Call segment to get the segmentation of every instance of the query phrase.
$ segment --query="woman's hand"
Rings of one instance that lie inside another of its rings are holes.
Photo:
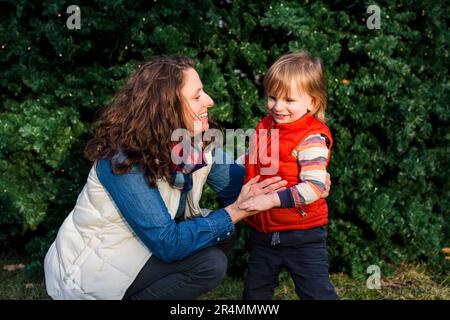
[[[287,180],[281,180],[281,177],[273,177],[262,181],[258,183],[260,176],[258,175],[251,179],[243,186],[236,202],[238,204],[244,201],[253,197],[266,194],[280,191],[285,189],[285,185],[287,184]]]
[[[233,223],[237,223],[240,220],[246,217],[257,213],[259,211],[247,211],[239,209],[239,204],[253,197],[274,193],[277,198],[278,196],[276,192],[279,191],[284,190],[287,183],[287,181],[281,179],[281,177],[274,177],[270,178],[258,183],[260,176],[256,176],[248,181],[242,188],[237,200],[232,204],[225,208],[229,213]]]

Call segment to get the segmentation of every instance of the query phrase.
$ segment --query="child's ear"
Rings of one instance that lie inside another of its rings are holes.
[[[310,112],[314,114],[317,110],[317,103],[315,98],[311,97],[310,103],[309,104],[307,108],[308,112]]]

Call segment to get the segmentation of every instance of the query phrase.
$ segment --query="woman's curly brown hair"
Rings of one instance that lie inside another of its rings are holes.
[[[157,179],[164,178],[170,183],[172,170],[171,151],[174,143],[171,139],[172,131],[178,128],[186,128],[184,120],[186,116],[181,91],[183,85],[184,71],[195,66],[191,58],[179,56],[156,56],[141,66],[128,80],[126,84],[117,94],[110,105],[101,112],[95,137],[88,142],[85,151],[85,157],[91,161],[103,159],[110,159],[113,173],[120,174],[129,172],[135,164],[139,165],[145,175],[150,186],[155,187]],[[112,158],[120,149],[127,158],[122,162],[111,161]]]

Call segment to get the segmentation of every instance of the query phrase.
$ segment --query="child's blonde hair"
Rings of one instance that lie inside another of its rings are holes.
[[[314,116],[321,121],[325,123],[326,95],[326,85],[324,77],[322,64],[320,58],[312,57],[309,53],[302,51],[303,52],[291,53],[282,56],[270,67],[264,79],[263,84],[265,89],[266,95],[273,95],[279,97],[285,97],[289,96],[293,78],[297,83],[299,91],[306,93],[312,97],[315,108],[311,111]]]

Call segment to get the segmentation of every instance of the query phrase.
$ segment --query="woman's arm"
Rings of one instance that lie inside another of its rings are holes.
[[[221,148],[215,148],[214,151],[215,151],[213,159],[217,160],[212,165],[212,167],[207,178],[207,183],[218,195],[223,202],[225,206],[227,206],[235,202],[238,197],[242,187],[245,173],[245,169],[244,167],[233,162],[230,156]]]
[[[215,245],[232,234],[234,230],[233,217],[239,216],[243,212],[230,207],[230,213],[224,209],[220,209],[211,213],[206,217],[200,217],[177,223],[172,219],[157,188],[149,187],[143,173],[135,167],[130,173],[117,175],[112,172],[109,160],[99,160],[97,167],[97,174],[100,181],[133,231],[155,256],[168,263],[182,259],[206,247]]]

